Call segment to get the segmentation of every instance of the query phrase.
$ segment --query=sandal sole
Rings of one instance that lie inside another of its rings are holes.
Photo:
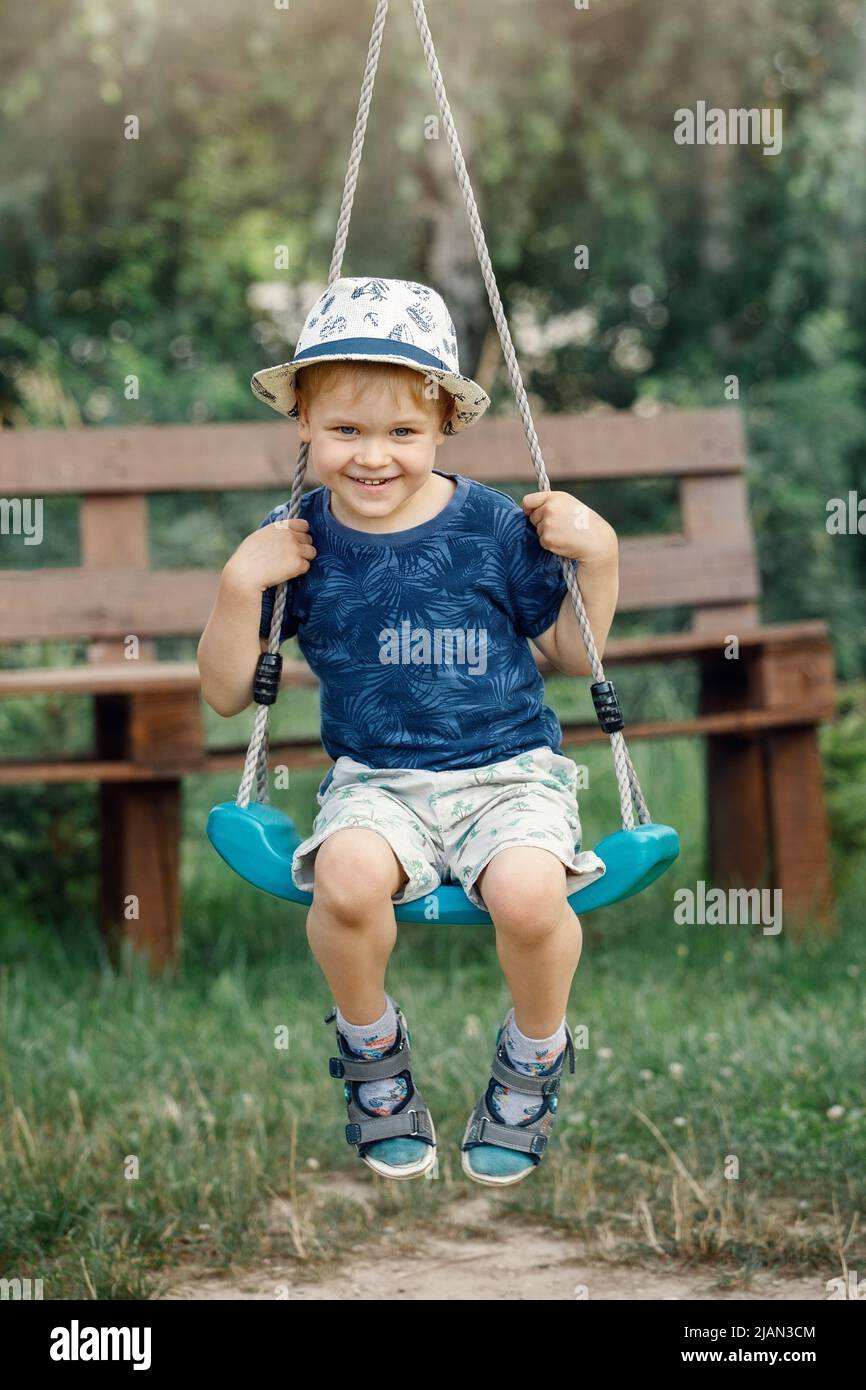
[[[381,1176],[398,1180],[415,1178],[426,1174],[434,1165],[438,1156],[438,1145],[436,1141],[436,1131],[431,1117],[430,1125],[434,1140],[434,1145],[430,1147],[430,1155],[426,1154],[414,1164],[390,1166],[380,1160],[361,1155],[361,1161],[374,1172]]]
[[[516,1174],[500,1177],[477,1173],[469,1166],[469,1159],[472,1149],[461,1152],[461,1164],[463,1172],[478,1184],[498,1187],[512,1185],[523,1180],[531,1174],[538,1165],[533,1164]]]

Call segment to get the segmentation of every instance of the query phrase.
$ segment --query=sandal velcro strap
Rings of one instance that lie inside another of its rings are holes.
[[[468,1127],[467,1133],[461,1148],[465,1149],[480,1143],[489,1144],[531,1154],[542,1155],[547,1147],[548,1139],[546,1135],[531,1128],[524,1128],[495,1122],[484,1115],[474,1116]]]
[[[432,1143],[434,1138],[426,1112],[410,1108],[388,1116],[370,1117],[346,1125],[345,1129],[347,1142],[354,1145],[395,1137],[412,1137]]]
[[[400,1061],[403,1049],[380,1059],[358,1057],[330,1057],[329,1062],[329,1076],[350,1081],[367,1081],[389,1079],[407,1067],[406,1060]]]
[[[562,1072],[561,1068],[554,1074],[546,1076],[519,1072],[506,1061],[501,1049],[497,1049],[490,1070],[493,1077],[510,1088],[518,1089],[523,1092],[543,1095],[556,1094],[559,1089]]]
[[[572,1074],[575,1070],[575,1059],[573,1039],[570,1029],[566,1022],[565,1029],[566,1036],[565,1056],[554,1074],[548,1076],[519,1072],[509,1064],[504,1045],[497,1045],[490,1073],[501,1083],[518,1090],[544,1096],[557,1094],[564,1071],[564,1064],[567,1057]]]

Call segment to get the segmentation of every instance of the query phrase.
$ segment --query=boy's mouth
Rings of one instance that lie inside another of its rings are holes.
[[[386,489],[388,484],[397,480],[397,476],[396,475],[382,479],[366,479],[350,476],[350,480],[353,481],[361,488],[369,491]]]

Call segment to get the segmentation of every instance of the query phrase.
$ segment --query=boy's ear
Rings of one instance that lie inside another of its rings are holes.
[[[308,412],[304,403],[299,396],[297,403],[299,412],[297,423],[300,436],[303,442],[310,442],[311,435]]]

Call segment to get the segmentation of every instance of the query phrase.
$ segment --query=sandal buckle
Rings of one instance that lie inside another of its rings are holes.
[[[358,1144],[361,1140],[361,1126],[357,1123],[348,1123],[345,1128],[347,1142],[351,1144]]]
[[[331,1057],[329,1060],[329,1076],[336,1078],[342,1078],[345,1074],[345,1067],[342,1059],[338,1057]]]
[[[532,1139],[530,1147],[530,1153],[543,1154],[547,1146],[548,1141],[546,1136],[542,1134],[537,1134]]]

